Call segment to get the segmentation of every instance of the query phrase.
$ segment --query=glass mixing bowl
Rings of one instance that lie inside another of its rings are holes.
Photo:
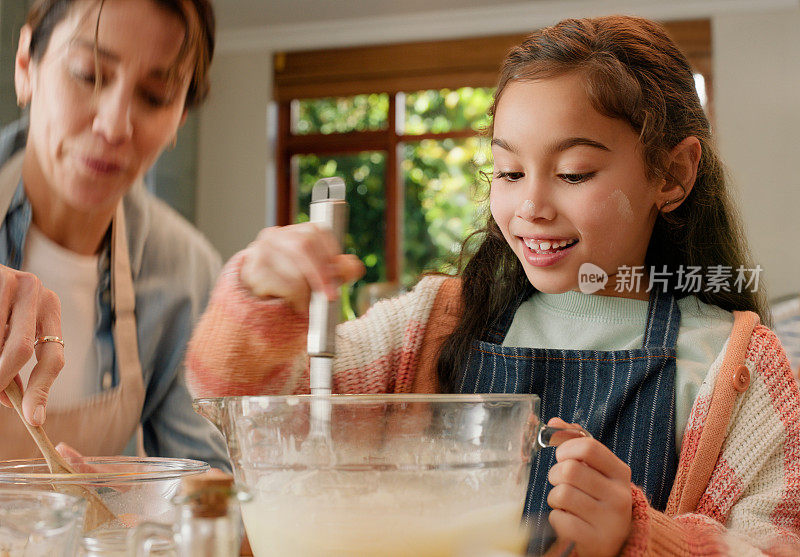
[[[174,521],[174,509],[170,501],[177,491],[181,479],[188,475],[199,474],[208,470],[209,466],[203,462],[185,459],[115,456],[111,457],[85,457],[81,460],[67,459],[79,473],[73,474],[50,474],[44,459],[14,460],[0,462],[0,488],[30,489],[55,491],[64,490],[75,491],[70,487],[81,486],[95,491],[111,511],[120,519],[102,526],[102,530],[132,527],[142,521],[158,522],[170,524]]]
[[[476,548],[522,552],[526,540],[520,540],[520,523],[529,477],[532,452],[556,430],[538,423],[539,398],[533,395],[366,395],[233,397],[195,400],[195,409],[216,423],[226,438],[237,482],[250,493],[251,500],[242,504],[242,515],[255,557],[286,556],[452,557]],[[312,416],[330,416],[322,429]],[[316,412],[311,408],[323,402],[328,412]]]

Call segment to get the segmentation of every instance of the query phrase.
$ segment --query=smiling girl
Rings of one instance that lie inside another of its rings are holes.
[[[656,554],[720,554],[787,550],[800,541],[797,513],[800,502],[800,395],[782,348],[772,332],[757,322],[767,316],[758,288],[717,288],[711,279],[689,292],[684,281],[688,267],[748,269],[746,250],[688,62],[659,25],[636,17],[610,17],[567,21],[533,34],[504,60],[493,107],[492,144],[494,168],[487,225],[459,278],[425,277],[410,294],[378,304],[362,318],[339,326],[333,390],[343,393],[389,392],[532,393],[542,397],[542,419],[580,423],[595,437],[566,441],[555,451],[539,451],[533,462],[524,516],[538,527],[547,519],[560,538],[574,540],[579,555]],[[304,352],[309,292],[319,289],[334,297],[337,284],[359,277],[363,267],[355,257],[341,254],[328,234],[308,223],[264,230],[253,244],[228,264],[189,347],[188,368],[190,389],[199,396],[308,392],[307,358]],[[588,263],[609,277],[592,295],[580,291],[580,272]],[[642,280],[627,287],[626,272],[643,267]]]

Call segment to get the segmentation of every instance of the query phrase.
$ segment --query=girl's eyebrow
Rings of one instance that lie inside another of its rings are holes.
[[[596,140],[584,137],[571,137],[559,141],[551,145],[547,148],[546,152],[552,154],[563,152],[571,148],[579,146],[586,146],[605,151],[611,151],[611,149]],[[492,146],[497,146],[505,150],[515,154],[519,154],[519,149],[515,146],[500,138],[494,138],[490,141]]]
[[[594,148],[605,151],[611,151],[611,149],[596,140],[584,137],[570,137],[555,143],[548,147],[547,152],[550,153],[558,153],[563,152],[571,148],[579,146],[585,146]]]
[[[515,154],[519,154],[519,150],[514,146],[510,144],[504,140],[500,138],[492,138],[491,143],[492,146],[497,146],[505,150]]]

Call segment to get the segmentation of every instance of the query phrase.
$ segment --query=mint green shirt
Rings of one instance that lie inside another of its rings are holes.
[[[642,347],[649,303],[643,300],[586,294],[571,291],[561,294],[536,293],[518,308],[503,344],[504,346],[517,347],[607,351],[637,349]],[[693,295],[677,301],[682,315],[676,349],[677,354],[675,384],[676,394],[676,450],[680,450],[683,433],[700,386],[714,362],[723,356],[733,325],[733,314],[715,306],[705,304]]]

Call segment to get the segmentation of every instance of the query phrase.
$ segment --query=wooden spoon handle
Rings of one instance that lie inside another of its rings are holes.
[[[44,457],[52,474],[76,473],[73,469],[55,448],[41,426],[31,426],[24,417],[22,409],[22,392],[14,380],[6,387],[5,392],[14,408]],[[83,497],[89,502],[84,522],[84,531],[90,531],[104,524],[117,519],[116,515],[111,511],[94,491],[88,487],[79,485],[71,486],[60,486],[60,491]]]
[[[6,387],[5,392],[23,423],[45,459],[51,472],[54,473],[75,473],[72,468],[55,448],[41,426],[31,426],[24,417],[22,407],[22,392],[14,380]]]

